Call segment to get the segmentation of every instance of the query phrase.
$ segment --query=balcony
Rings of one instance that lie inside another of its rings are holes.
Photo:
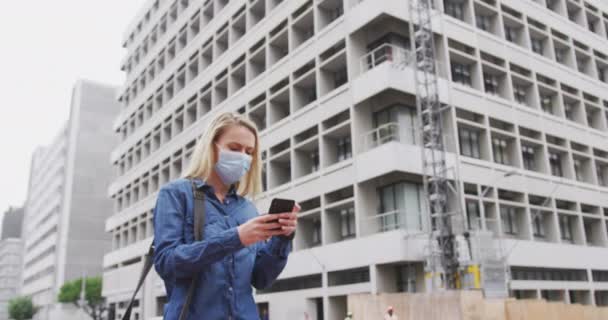
[[[390,142],[397,142],[409,145],[419,145],[421,137],[416,133],[416,129],[412,126],[407,126],[392,122],[381,125],[369,132],[363,135],[362,140],[363,145],[362,148],[363,152],[370,150]]]
[[[352,88],[354,104],[357,104],[367,99],[384,91],[392,89],[398,91],[412,94],[416,94],[415,75],[415,63],[414,56],[409,50],[394,44],[385,43],[366,53],[360,58],[359,65],[359,73],[353,81]],[[445,70],[440,62],[436,61],[436,69],[438,73],[438,92],[441,101],[447,101],[448,84],[445,79]]]
[[[365,235],[401,229],[405,230],[409,233],[423,232],[423,224],[421,212],[408,211],[404,210],[394,210],[389,212],[377,213],[379,214],[367,218],[363,232]]]
[[[388,43],[386,43],[365,54],[360,60],[360,70],[364,73],[385,63],[392,64],[403,67],[412,65],[413,60],[413,56],[410,51],[396,45]]]
[[[420,130],[416,127],[417,119],[415,113],[409,114],[405,113],[399,116],[398,122],[388,122],[374,127],[369,125],[366,132],[357,140],[357,161],[358,165],[357,176],[357,181],[362,182],[389,172],[397,172],[422,173],[421,137]],[[444,140],[447,147],[446,163],[449,168],[456,161],[450,146],[455,145],[453,136],[445,135]],[[366,109],[365,102],[357,106],[358,117],[366,117],[371,116],[371,110]],[[411,103],[401,99],[405,111]],[[386,95],[382,98],[388,100],[390,95]]]

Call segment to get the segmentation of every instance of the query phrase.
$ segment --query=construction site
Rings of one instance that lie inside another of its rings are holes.
[[[262,212],[274,197],[295,199],[302,208],[288,264],[272,287],[254,293],[258,308],[274,319],[342,320],[350,310],[356,319],[380,319],[387,304],[393,305],[400,319],[543,319],[543,313],[555,319],[604,319],[608,302],[608,77],[608,2],[593,0],[210,0],[206,1],[149,1],[136,20],[148,15],[148,27],[127,29],[126,83],[120,97],[125,106],[113,125],[123,138],[111,156],[118,173],[107,193],[115,200],[115,213],[106,220],[106,231],[113,235],[112,251],[104,257],[104,294],[116,319],[122,314],[152,235],[151,219],[155,193],[161,185],[178,177],[191,156],[196,140],[216,113],[226,111],[243,113],[258,125],[262,148],[264,192],[256,204]],[[146,319],[160,319],[167,296],[159,276],[148,277],[134,314]]]
[[[371,295],[365,294],[349,296],[348,303],[348,308],[353,314],[353,320],[365,320],[382,319],[386,312],[386,306],[392,306],[395,314],[399,320],[415,320],[419,319],[430,320],[597,320],[608,319],[608,307],[587,306],[576,304],[567,304],[560,302],[549,302],[542,300],[490,299],[484,299],[480,291],[448,291],[437,293],[405,294],[389,294]]]

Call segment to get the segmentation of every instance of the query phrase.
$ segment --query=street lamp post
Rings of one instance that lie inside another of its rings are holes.
[[[83,270],[83,272],[81,284],[81,288],[80,295],[79,299],[78,304],[83,311],[84,311],[86,304],[86,292],[85,294],[86,286],[86,271]]]
[[[486,195],[498,181],[504,178],[520,174],[519,171],[514,169],[507,172],[501,175],[496,178],[489,184],[483,188],[481,193],[480,194],[479,199],[480,197],[482,203],[481,204],[482,209],[480,210],[483,210],[483,199]],[[480,221],[480,226],[478,227],[483,227],[485,230],[485,221]],[[481,216],[479,219],[481,220]]]
[[[547,206],[550,202],[558,188],[561,185],[553,182],[554,186],[552,190],[540,206],[543,207]],[[536,209],[532,214],[531,218],[531,222],[534,224],[536,219],[538,218],[541,213],[541,209]]]
[[[488,185],[483,189],[481,195],[480,193],[480,198],[483,198],[486,194],[492,187],[496,182],[504,178],[509,177],[514,175],[518,175],[520,174],[519,171],[514,169],[514,170],[509,171],[500,176],[496,178]]]
[[[494,263],[498,262],[502,267],[503,272],[505,272],[505,283],[504,283],[506,292],[503,293],[507,294],[509,286],[508,275],[508,270],[506,270],[506,260],[504,260],[503,247],[502,241],[503,241],[501,232],[494,233],[493,232],[494,236],[498,236],[498,243],[500,248],[498,250],[499,254],[494,258],[499,258]],[[504,178],[520,174],[518,170],[513,169],[497,177],[486,186],[482,190],[479,197],[482,203],[482,211],[483,209],[483,204],[484,198],[487,194],[493,187],[498,181]],[[487,219],[482,219],[480,227],[485,230],[486,228]],[[488,263],[493,264],[488,260],[483,259],[479,262],[483,264]],[[498,224],[500,221],[500,216],[495,220]],[[491,269],[497,267],[497,264],[493,267],[488,267]],[[504,294],[498,294],[502,297]]]
[[[512,170],[495,179],[492,183],[484,188],[481,193],[480,197],[483,202],[483,198],[496,182],[501,179],[507,177],[521,174],[516,170]],[[548,205],[559,187],[558,183],[553,182],[554,186],[552,190],[546,198],[541,205],[542,208]],[[515,248],[520,242],[516,242],[507,254],[502,254],[502,258],[506,266],[506,261]],[[531,223],[535,224],[535,221],[541,213],[541,209],[536,209],[531,216]],[[506,273],[506,282],[507,290],[509,290],[511,281],[510,277],[510,273],[507,268]],[[502,234],[503,233],[499,232],[499,242],[503,243],[502,242]],[[497,221],[500,222],[500,216]]]

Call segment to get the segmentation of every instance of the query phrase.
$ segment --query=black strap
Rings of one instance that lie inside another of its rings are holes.
[[[202,240],[204,235],[203,232],[206,217],[205,210],[205,197],[204,192],[197,189],[193,181],[192,182],[192,188],[194,199],[194,209],[193,209],[195,217],[194,222],[194,230],[193,230],[195,241],[199,241]],[[188,313],[189,308],[194,294],[195,286],[198,281],[198,274],[195,274],[190,285],[185,302],[180,313],[179,320],[186,320]]]
[[[204,192],[197,189],[193,181],[191,181],[194,198],[194,221],[193,232],[195,241],[199,241],[203,239],[204,235],[204,226],[206,218],[205,207],[205,197]],[[152,267],[155,248],[152,242],[148,251],[144,258],[144,265],[136,288],[121,320],[130,320],[133,306],[138,292],[143,284],[146,277]],[[198,280],[198,273],[193,278],[189,288],[188,293],[180,314],[179,320],[185,320],[187,316],[189,307],[194,293],[195,285]]]
[[[129,320],[131,316],[132,309],[135,301],[136,296],[142,285],[153,264],[154,248],[153,244],[151,244],[147,253],[144,258],[144,265],[139,279],[138,284],[132,296],[128,306],[121,320]]]

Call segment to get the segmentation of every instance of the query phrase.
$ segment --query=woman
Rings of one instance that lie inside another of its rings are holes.
[[[186,319],[223,320],[244,320],[259,319],[252,293],[252,285],[258,289],[268,288],[282,271],[286,263],[297,222],[298,206],[290,213],[259,215],[253,203],[244,196],[253,197],[261,190],[261,162],[257,129],[252,122],[236,114],[224,113],[214,119],[195,148],[189,168],[184,178],[168,183],[159,192],[154,214],[155,238],[154,242],[156,249],[154,260],[155,269],[164,281],[168,299],[164,312],[164,320],[178,319],[193,277],[199,275]],[[193,202],[192,181],[205,195],[206,218],[203,241],[193,241]]]

